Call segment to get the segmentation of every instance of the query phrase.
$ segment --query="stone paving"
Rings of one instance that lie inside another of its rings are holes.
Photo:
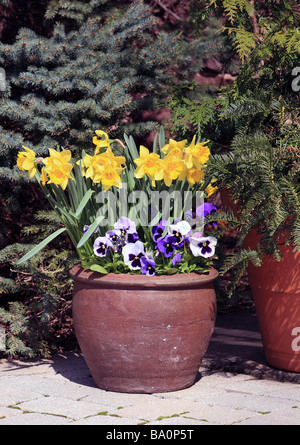
[[[187,428],[200,425],[300,425],[300,375],[273,369],[265,363],[259,333],[257,329],[255,314],[247,312],[243,313],[218,316],[217,325],[211,343],[199,372],[199,377],[192,387],[180,391],[156,394],[125,394],[105,391],[96,388],[81,354],[77,352],[57,355],[52,358],[37,361],[0,359],[0,425],[91,425],[132,426],[144,425],[155,428],[166,426]]]

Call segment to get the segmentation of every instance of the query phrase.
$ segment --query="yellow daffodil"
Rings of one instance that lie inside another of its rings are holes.
[[[187,181],[188,181],[190,185],[194,185],[194,184],[199,182],[203,179],[204,175],[204,172],[193,167],[187,171]]]
[[[205,191],[207,195],[207,197],[211,196],[212,194],[217,193],[215,192],[219,189],[218,188],[216,185],[215,188],[212,184],[217,180],[212,180],[210,184],[206,187]]]
[[[104,153],[100,154],[95,154],[94,156],[86,155],[83,159],[84,166],[87,168],[85,174],[86,177],[92,179],[94,183],[98,183],[102,182],[103,175],[105,174],[108,179],[108,172],[111,171],[116,170],[118,176],[120,176],[120,172],[125,168],[121,167],[126,163],[125,157],[121,156],[115,156],[110,147],[109,146]],[[113,185],[119,184],[117,179]]]
[[[120,168],[123,165],[125,165],[126,161],[125,157],[121,156],[115,156],[110,147],[108,147],[106,151],[100,155],[101,161],[104,166],[107,162],[108,161],[110,161],[111,165],[114,167]]]
[[[41,176],[40,178],[42,182],[43,185],[45,186],[48,180],[47,176],[45,172],[45,168],[43,167],[41,172]]]
[[[169,151],[169,152],[166,157],[162,160],[163,170],[163,178],[166,186],[170,186],[173,180],[176,180],[184,170],[184,162],[181,156],[179,156],[178,149],[173,150]]]
[[[92,156],[88,155],[84,155],[86,156],[83,159],[83,163],[86,168],[85,174],[84,175],[88,178],[93,178],[96,172],[98,166],[101,164],[100,155],[96,155]]]
[[[145,146],[140,146],[140,157],[133,161],[138,165],[134,173],[136,178],[143,178],[146,174],[152,182],[153,187],[155,187],[155,181],[163,179],[164,172],[162,162],[159,155],[155,153],[149,153],[149,150]]]
[[[175,148],[179,148],[182,152],[184,150],[186,143],[187,145],[187,140],[185,140],[177,142],[176,140],[170,139],[168,144],[167,144],[160,150],[164,153],[167,154],[172,150]]]
[[[21,147],[27,151],[18,153],[17,164],[20,170],[24,170],[28,171],[29,178],[31,178],[35,175],[37,170],[36,163],[36,155],[34,151],[24,146]]]
[[[108,134],[101,130],[96,130],[95,132],[97,136],[94,136],[93,139],[93,143],[96,145],[95,154],[97,154],[99,153],[101,148],[110,147],[109,137]]]
[[[120,174],[122,170],[121,168],[113,168],[108,164],[99,169],[99,177],[101,178],[101,182],[104,187],[104,190],[107,191],[110,187],[115,186],[119,188],[122,188],[122,180]]]
[[[185,154],[184,158],[185,160],[186,165],[188,169],[195,167],[199,170],[203,167],[203,163],[204,164],[208,161],[210,154],[210,148],[204,145],[208,143],[206,142],[200,142],[195,144],[196,136],[194,136],[194,137],[191,144],[184,150]]]
[[[53,183],[61,186],[64,190],[68,183],[69,178],[72,178],[70,173],[73,167],[69,161],[71,160],[71,154],[70,150],[66,150],[61,152],[58,152],[51,148],[49,150],[50,156],[44,159],[45,169],[45,173],[50,177],[49,183]]]

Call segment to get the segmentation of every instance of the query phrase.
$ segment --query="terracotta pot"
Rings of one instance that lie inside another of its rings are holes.
[[[248,275],[260,328],[266,361],[272,366],[277,368],[295,372],[300,372],[300,252],[293,252],[293,246],[288,246],[284,245],[285,238],[283,234],[280,240],[283,257],[280,262],[276,261],[273,256],[263,255],[263,263],[261,267],[256,267],[250,263],[248,266]],[[244,247],[256,248],[259,236],[253,229],[245,239]]]
[[[239,209],[237,203],[239,202],[238,201],[233,199],[231,195],[231,191],[228,189],[223,187],[223,188],[220,189],[220,195],[222,207],[225,209],[223,210],[230,209],[236,216],[239,212]]]
[[[73,305],[73,317],[75,332],[82,352],[96,385],[102,389],[121,392],[150,393],[174,391],[191,386],[195,381],[200,364],[208,346],[215,325],[216,311],[216,297],[213,284],[218,274],[213,268],[208,275],[187,274],[181,275],[147,277],[140,275],[113,274],[103,275],[75,266],[71,271],[71,275],[74,280]]]

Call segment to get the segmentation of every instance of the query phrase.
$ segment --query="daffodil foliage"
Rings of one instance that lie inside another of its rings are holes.
[[[49,148],[49,157],[36,158],[34,152],[26,147],[18,155],[17,164],[20,170],[28,171],[29,177],[37,179],[50,203],[59,215],[63,226],[18,261],[26,261],[58,235],[66,229],[78,253],[82,266],[103,273],[141,273],[149,276],[164,273],[208,272],[215,250],[217,242],[216,238],[207,232],[211,226],[205,221],[207,214],[211,214],[217,210],[213,205],[204,202],[196,208],[186,211],[186,206],[180,206],[174,198],[168,201],[168,217],[164,220],[166,200],[162,199],[162,206],[154,209],[152,199],[154,194],[158,193],[163,197],[178,196],[184,200],[188,193],[192,200],[198,192],[207,197],[216,192],[213,177],[206,178],[206,164],[210,155],[208,141],[196,141],[196,135],[189,144],[187,140],[177,141],[171,138],[167,143],[163,128],[156,134],[151,151],[142,144],[138,150],[132,137],[124,134],[124,142],[110,139],[107,133],[98,129],[92,141],[94,148],[90,153],[82,153],[81,160],[72,160],[71,151]],[[140,205],[136,199],[132,199],[136,194],[144,199],[144,210],[147,214],[146,224],[137,210]],[[126,215],[121,204],[121,193],[126,191]]]

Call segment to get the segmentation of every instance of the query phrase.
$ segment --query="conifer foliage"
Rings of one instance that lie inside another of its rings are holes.
[[[162,33],[155,39],[149,33],[155,22],[148,7],[139,1],[134,3],[123,14],[102,23],[92,19],[85,22],[79,29],[66,33],[63,24],[56,24],[51,38],[41,37],[29,29],[21,29],[13,45],[0,44],[0,66],[5,69],[7,85],[0,102],[1,143],[2,147],[0,162],[1,168],[1,176],[13,173],[16,151],[23,144],[42,154],[48,148],[58,145],[73,149],[89,147],[95,129],[102,128],[116,134],[146,132],[154,123],[132,123],[132,115],[137,110],[154,109],[163,93],[162,85],[168,80],[164,68],[172,63],[177,52],[176,38]]]
[[[21,28],[18,32],[15,41],[9,44],[0,42],[0,67],[6,71],[6,89],[0,93],[0,202],[4,210],[0,216],[0,323],[7,331],[7,355],[22,354],[26,356],[46,355],[57,348],[58,334],[65,339],[71,337],[70,321],[70,282],[67,271],[74,260],[72,251],[66,239],[62,245],[54,243],[38,257],[21,266],[16,267],[16,259],[39,241],[39,235],[53,232],[59,223],[47,211],[42,218],[36,211],[45,208],[42,202],[32,207],[31,195],[39,196],[37,189],[16,167],[17,154],[23,145],[35,151],[37,155],[48,155],[48,148],[61,147],[72,150],[75,159],[81,156],[83,150],[90,150],[92,139],[97,129],[105,130],[113,137],[122,137],[124,132],[137,136],[142,135],[153,129],[156,123],[144,120],[142,110],[155,110],[165,101],[167,84],[175,81],[174,73],[179,71],[178,79],[188,75],[191,64],[190,50],[187,57],[179,38],[171,34],[155,30],[156,21],[148,5],[140,1],[110,1],[106,0],[72,1],[53,0],[48,2],[46,17],[53,32],[43,36],[31,29]],[[16,237],[10,237],[10,241],[18,241],[27,234],[27,244],[16,243],[7,246],[7,235],[12,230]],[[30,215],[28,228],[20,225],[20,215],[24,222],[24,213]],[[52,344],[54,331],[56,338]]]

